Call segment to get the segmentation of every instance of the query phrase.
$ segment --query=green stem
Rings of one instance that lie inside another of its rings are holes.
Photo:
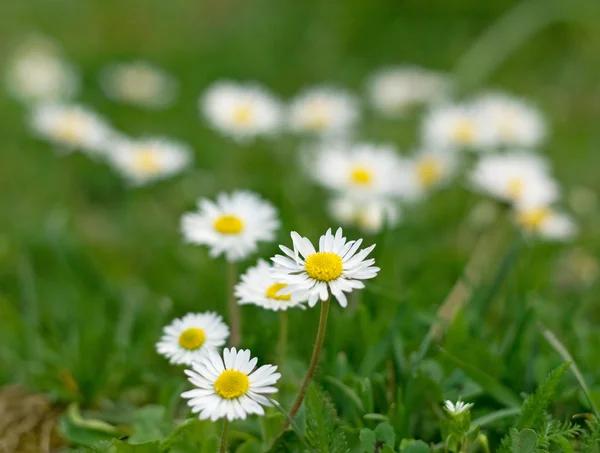
[[[227,262],[227,290],[228,306],[229,320],[231,331],[229,343],[229,347],[239,347],[242,339],[241,334],[241,317],[240,308],[236,301],[234,294],[234,289],[237,282],[237,270],[235,262]]]
[[[229,427],[229,422],[227,418],[226,417],[223,421],[223,427],[220,446],[219,453],[226,453],[227,451],[227,442]]]
[[[286,310],[282,310],[280,313],[279,340],[278,341],[278,359],[277,364],[280,370],[282,370],[284,364],[287,351],[288,325],[289,323],[288,318],[288,314]]]

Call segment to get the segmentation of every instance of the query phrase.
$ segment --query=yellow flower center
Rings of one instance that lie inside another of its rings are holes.
[[[452,134],[453,140],[459,143],[464,145],[473,143],[475,138],[475,127],[470,121],[466,120],[461,120],[456,126]]]
[[[219,217],[214,223],[214,227],[216,231],[222,234],[229,235],[234,235],[238,234],[243,230],[244,226],[243,220],[236,216],[226,214]]]
[[[524,181],[520,178],[514,178],[508,181],[508,195],[510,199],[514,200],[518,200],[523,194],[525,187]]]
[[[84,120],[79,115],[75,114],[69,114],[60,119],[59,124],[58,124],[54,134],[57,139],[67,142],[76,143],[80,140],[82,133],[82,128],[84,124]]]
[[[134,166],[140,173],[149,174],[155,173],[160,170],[160,165],[158,157],[154,150],[150,149],[143,149],[139,150],[135,158]]]
[[[199,348],[204,344],[205,340],[205,334],[203,330],[199,328],[190,328],[181,333],[178,341],[180,346],[188,350],[195,350]]]
[[[544,207],[539,208],[535,208],[523,211],[518,214],[517,220],[521,227],[527,230],[534,230],[540,227],[546,219],[550,216],[551,212],[548,208]]]
[[[278,283],[274,283],[274,284],[268,287],[266,291],[266,295],[268,298],[280,301],[288,301],[291,299],[291,295],[278,295],[277,293],[282,289],[288,286],[286,285],[288,284]]]
[[[215,382],[214,384],[215,392],[221,397],[225,399],[233,399],[244,395],[248,391],[249,385],[249,380],[247,375],[240,371],[228,369],[222,372]]]
[[[416,170],[418,179],[423,187],[429,188],[433,186],[441,179],[442,173],[442,169],[438,162],[430,158],[426,158],[418,162]]]
[[[358,167],[353,168],[351,172],[350,178],[352,183],[359,186],[367,186],[372,184],[373,176],[372,172],[367,168],[360,166],[356,166]]]
[[[506,139],[514,139],[516,130],[516,119],[514,114],[506,113],[500,121],[500,123],[498,127],[500,132],[501,136]]]
[[[336,279],[342,274],[343,268],[341,257],[335,253],[331,252],[317,252],[307,257],[305,264],[305,269],[310,277],[319,281],[328,282]]]
[[[308,117],[306,123],[307,129],[317,130],[321,130],[325,128],[329,123],[330,115],[329,109],[326,103],[322,101],[312,101],[307,107],[307,111]]]
[[[233,119],[236,124],[242,126],[248,126],[252,122],[253,116],[252,106],[248,104],[238,105],[234,111],[233,115]]]

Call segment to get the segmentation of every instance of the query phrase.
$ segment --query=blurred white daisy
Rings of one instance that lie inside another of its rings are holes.
[[[547,163],[544,159],[532,152],[522,151],[517,151],[511,153],[486,155],[481,157],[471,172],[470,179],[470,187],[474,190],[493,197],[502,201],[522,206],[537,206],[550,204],[558,198],[560,193],[559,186],[550,174],[550,170]]]
[[[577,226],[570,216],[562,212],[560,212],[549,206],[529,206],[516,209],[515,220],[517,224],[523,231],[526,234],[552,241],[559,241],[568,240],[574,237],[577,232]]]
[[[184,364],[189,365],[199,359],[210,351],[214,351],[224,345],[229,335],[229,328],[223,321],[222,317],[213,312],[190,313],[181,318],[176,319],[163,330],[164,334],[156,345],[157,352],[167,357],[172,364]]]
[[[113,137],[113,133],[107,122],[94,112],[87,108],[79,105],[69,105],[54,103],[45,103],[34,106],[31,116],[31,127],[37,136],[53,143],[62,151],[67,152],[78,150],[93,152],[100,152],[104,150],[106,144]]]
[[[501,147],[512,146],[530,148],[539,146],[545,138],[547,129],[544,118],[536,107],[524,100],[501,93],[489,93],[481,96],[473,101],[474,109],[478,111],[485,125],[484,137],[482,139],[488,147]]]
[[[459,415],[470,409],[474,405],[471,403],[465,403],[459,400],[455,403],[446,399],[444,407],[451,415]]]
[[[263,88],[256,84],[248,83],[244,84],[226,81],[221,81],[210,86],[199,100],[201,112],[213,128],[224,134],[239,140],[246,140],[257,136],[272,134],[278,130],[281,122],[281,106],[275,98]]]
[[[6,82],[9,92],[17,99],[30,102],[55,101],[68,99],[75,95],[79,88],[79,76],[74,67],[64,59],[57,47],[47,39],[38,36],[27,39],[15,48],[6,65]]]
[[[264,415],[263,406],[273,406],[268,395],[278,391],[274,386],[282,374],[276,372],[277,367],[272,365],[264,365],[255,370],[258,358],[251,358],[250,350],[238,350],[232,348],[223,350],[223,357],[213,351],[192,363],[192,370],[185,370],[190,382],[197,388],[183,393],[181,397],[189,399],[188,404],[201,420],[208,419],[215,421],[221,418],[226,418],[230,421],[237,419],[244,419],[251,414]]]
[[[356,124],[360,115],[357,102],[350,94],[338,88],[322,86],[306,90],[293,99],[289,108],[289,124],[292,131],[314,133],[332,136],[344,136]]]
[[[138,140],[115,140],[110,143],[111,148],[108,154],[110,161],[118,171],[135,185],[144,185],[177,174],[190,164],[192,153],[188,147],[179,143],[163,138],[145,138]]]
[[[279,291],[288,286],[275,280],[271,273],[271,266],[265,261],[260,258],[256,266],[249,268],[244,275],[241,276],[241,281],[235,286],[235,295],[240,305],[247,304],[253,304],[268,309],[276,311],[296,307],[304,308],[301,300],[292,300],[290,294],[280,295]]]
[[[334,236],[329,228],[320,239],[318,253],[308,238],[302,237],[296,232],[291,233],[294,251],[280,244],[280,248],[287,256],[277,255],[271,259],[275,264],[272,273],[274,278],[288,286],[281,290],[280,294],[291,294],[293,300],[307,300],[310,307],[315,306],[319,299],[324,302],[331,296],[335,297],[342,307],[347,307],[347,299],[345,294],[364,287],[362,280],[374,278],[381,269],[373,266],[375,259],[365,259],[376,245],[358,251],[363,239],[347,242],[340,227]]]
[[[399,179],[401,160],[393,147],[367,144],[348,145],[340,143],[328,143],[317,150],[313,163],[308,167],[309,174],[318,184],[335,191],[345,196],[349,196],[361,200],[368,200],[401,195],[401,185],[405,183]]]
[[[182,232],[187,242],[204,245],[210,247],[210,254],[213,258],[225,253],[227,261],[237,261],[245,259],[256,250],[258,241],[272,241],[280,224],[276,210],[271,203],[248,191],[235,191],[230,194],[224,193],[219,194],[215,202],[202,198],[198,203],[198,212],[184,214],[181,224]]]
[[[134,61],[126,63],[115,63],[104,68],[100,75],[100,83],[107,97],[117,101],[152,109],[165,108],[173,102],[178,93],[178,83],[175,78],[154,64],[144,61]]]
[[[369,79],[367,88],[371,104],[377,110],[385,115],[392,116],[405,114],[410,109],[419,104],[430,104],[442,101],[448,98],[451,87],[451,81],[447,75],[418,67],[409,65],[384,68],[377,72]]]
[[[423,149],[418,151],[414,156],[403,159],[402,188],[404,197],[410,199],[417,199],[422,197],[433,190],[448,183],[455,174],[458,167],[458,155],[451,147],[442,151],[438,150]]]
[[[455,105],[442,105],[434,107],[427,113],[423,121],[422,128],[422,140],[426,147],[434,149],[453,147],[470,149],[479,147],[483,142],[483,138],[485,135],[485,128],[479,110],[470,104],[459,104]]]
[[[329,204],[329,208],[332,218],[341,224],[347,226],[353,226],[357,227],[362,231],[368,234],[375,234],[381,231],[384,227],[391,228],[395,227],[398,223],[401,217],[401,212],[397,203],[389,199],[357,200],[351,197],[345,196],[340,196],[333,199]]]

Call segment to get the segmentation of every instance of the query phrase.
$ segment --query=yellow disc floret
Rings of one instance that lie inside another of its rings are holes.
[[[142,149],[136,154],[134,165],[136,170],[137,170],[141,173],[147,174],[151,174],[156,172],[160,169],[160,165],[158,157],[154,150],[150,149]]]
[[[475,139],[475,127],[470,121],[464,120],[458,123],[453,131],[452,138],[457,142],[464,145],[473,143]]]
[[[288,301],[291,299],[291,295],[288,294],[284,295],[278,295],[277,293],[282,289],[288,286],[286,285],[288,284],[278,283],[274,283],[274,284],[268,287],[266,291],[266,295],[268,298],[280,301]]]
[[[205,340],[205,334],[203,330],[199,328],[190,328],[181,333],[178,341],[180,346],[188,350],[195,350],[199,348],[204,344]]]
[[[373,175],[371,171],[367,168],[359,166],[352,169],[350,176],[351,182],[356,185],[362,186],[366,186],[371,185],[373,179]]]
[[[520,178],[512,178],[508,183],[508,195],[510,199],[514,200],[518,200],[523,194],[525,187],[524,181]]]
[[[72,113],[60,118],[53,135],[59,140],[73,144],[77,144],[81,140],[85,123],[84,119],[78,114]]]
[[[522,211],[517,216],[517,220],[521,227],[527,230],[531,231],[540,228],[544,221],[550,216],[551,212],[548,208],[544,207],[540,207],[538,208],[534,208]]]
[[[327,282],[337,279],[341,275],[343,270],[342,259],[338,254],[331,252],[317,252],[307,257],[305,264],[305,269],[309,276],[316,280]]]
[[[233,119],[236,124],[240,126],[246,126],[250,125],[253,119],[253,111],[251,105],[246,104],[242,104],[236,108],[233,113]]]
[[[215,392],[221,397],[225,399],[234,399],[244,395],[248,390],[250,382],[248,377],[244,372],[229,369],[222,372],[215,382],[214,385]]]
[[[243,220],[238,217],[233,215],[229,215],[225,214],[216,219],[214,223],[214,227],[216,231],[222,234],[229,235],[235,235],[241,233],[244,227]]]
[[[429,188],[433,186],[440,180],[442,175],[442,171],[441,167],[438,162],[430,158],[426,158],[418,162],[416,170],[418,179],[421,184],[424,188]]]

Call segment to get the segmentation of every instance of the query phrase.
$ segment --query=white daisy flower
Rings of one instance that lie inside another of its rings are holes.
[[[313,163],[309,167],[310,176],[319,184],[342,194],[361,200],[377,199],[400,195],[402,182],[398,176],[401,170],[401,160],[393,147],[367,144],[346,145],[339,143],[330,143],[325,145],[316,153]]]
[[[419,151],[412,157],[403,159],[402,186],[403,191],[402,195],[406,198],[411,199],[419,199],[436,188],[440,187],[448,183],[455,174],[458,168],[458,155],[453,149],[449,148],[441,151],[437,150],[424,149]]]
[[[38,104],[33,110],[31,118],[31,126],[36,135],[53,143],[63,151],[70,152],[78,149],[91,152],[99,152],[104,150],[106,144],[113,137],[113,133],[107,122],[94,112],[87,108],[79,105],[69,105],[54,103]]]
[[[447,411],[452,415],[459,415],[468,410],[474,405],[471,403],[465,403],[459,400],[455,403],[447,399],[444,406]]]
[[[526,207],[521,207],[516,210],[515,217],[516,224],[523,230],[523,233],[552,241],[559,241],[568,240],[574,237],[577,233],[577,226],[571,217],[564,213],[557,211],[553,208],[548,206],[530,206]]]
[[[268,309],[276,311],[281,310],[285,311],[289,308],[296,307],[304,308],[301,300],[292,300],[290,294],[280,295],[279,291],[285,288],[287,285],[279,282],[273,278],[271,271],[272,267],[265,261],[260,258],[256,266],[249,268],[243,276],[242,274],[241,281],[235,286],[235,295],[240,305],[249,304],[253,304]]]
[[[184,214],[181,225],[183,235],[187,242],[204,245],[210,247],[210,254],[213,258],[225,253],[227,261],[237,261],[245,259],[256,250],[258,241],[272,241],[275,237],[275,233],[280,225],[276,210],[271,203],[262,199],[257,195],[248,191],[235,191],[230,194],[222,193],[217,196],[216,202],[205,199],[201,199],[198,203],[198,212]]]
[[[547,205],[557,200],[560,193],[559,186],[549,174],[550,170],[546,161],[534,153],[525,151],[517,151],[511,153],[486,155],[479,159],[470,176],[470,185],[473,190],[486,194],[502,201],[522,206],[534,206]]]
[[[156,345],[157,351],[168,359],[173,364],[183,364],[190,365],[205,355],[210,351],[214,351],[224,345],[229,335],[229,328],[223,321],[221,316],[213,312],[190,313],[181,318],[176,319],[163,330],[164,334]]]
[[[381,269],[373,266],[375,259],[365,259],[375,247],[375,244],[356,253],[363,240],[347,241],[340,227],[334,236],[329,228],[320,239],[318,253],[308,238],[302,237],[296,232],[291,233],[294,251],[280,244],[280,248],[287,256],[277,255],[271,259],[276,265],[272,272],[274,278],[288,285],[279,294],[291,294],[293,300],[307,300],[310,307],[314,307],[319,300],[326,301],[332,294],[343,308],[348,305],[345,293],[364,288],[362,280],[374,278]]]
[[[414,66],[407,65],[385,68],[377,72],[369,79],[367,87],[370,100],[373,107],[384,115],[393,116],[402,115],[415,106],[421,104],[430,104],[442,101],[448,98],[451,87],[451,81],[447,75]]]
[[[486,125],[483,139],[486,145],[491,147],[508,146],[531,148],[538,146],[544,141],[547,131],[545,120],[539,110],[526,101],[500,93],[491,93],[481,96],[473,101],[474,107],[479,113]]]
[[[145,138],[137,141],[129,140],[116,140],[108,153],[109,159],[116,169],[134,185],[142,185],[172,176],[180,172],[190,164],[192,153],[188,147],[179,143],[163,138]]]
[[[457,105],[442,105],[432,108],[426,115],[423,121],[422,128],[422,140],[426,147],[433,149],[442,149],[450,147],[465,148],[471,149],[479,147],[483,142],[483,138],[485,137],[486,129],[482,121],[479,110],[470,104],[459,104]]]
[[[356,226],[364,232],[368,234],[375,234],[381,231],[384,227],[391,228],[395,227],[399,223],[401,216],[401,212],[398,204],[388,199],[370,200],[361,201],[347,196],[341,196],[333,199],[329,204],[330,213],[333,219],[343,225],[350,226]]]
[[[117,101],[152,109],[159,109],[169,106],[174,100],[178,93],[178,83],[175,78],[154,64],[144,61],[136,61],[125,63],[115,63],[105,68],[100,74],[100,83],[107,97]]]
[[[27,40],[17,47],[7,63],[6,81],[9,92],[17,99],[29,102],[54,101],[68,99],[77,93],[79,86],[79,79],[78,74],[74,67],[64,59],[56,46],[48,40],[36,37]]]
[[[291,103],[289,109],[289,123],[292,130],[298,132],[304,132],[335,136],[345,135],[358,121],[360,114],[357,102],[351,95],[340,89],[332,87],[322,86],[309,89],[299,94]]]
[[[217,352],[212,351],[191,364],[193,369],[185,371],[191,383],[197,388],[183,393],[181,397],[189,399],[188,404],[201,420],[208,419],[215,421],[221,418],[226,418],[230,421],[237,419],[244,419],[251,414],[264,415],[263,406],[273,406],[268,395],[278,391],[274,386],[282,374],[276,372],[277,367],[272,365],[264,365],[255,370],[258,358],[251,358],[250,350],[238,350],[232,348],[223,350],[223,359]]]
[[[238,140],[246,140],[258,136],[272,134],[278,130],[281,122],[281,108],[279,102],[263,88],[256,84],[243,84],[226,81],[216,83],[209,87],[199,101],[202,114],[215,129]]]

